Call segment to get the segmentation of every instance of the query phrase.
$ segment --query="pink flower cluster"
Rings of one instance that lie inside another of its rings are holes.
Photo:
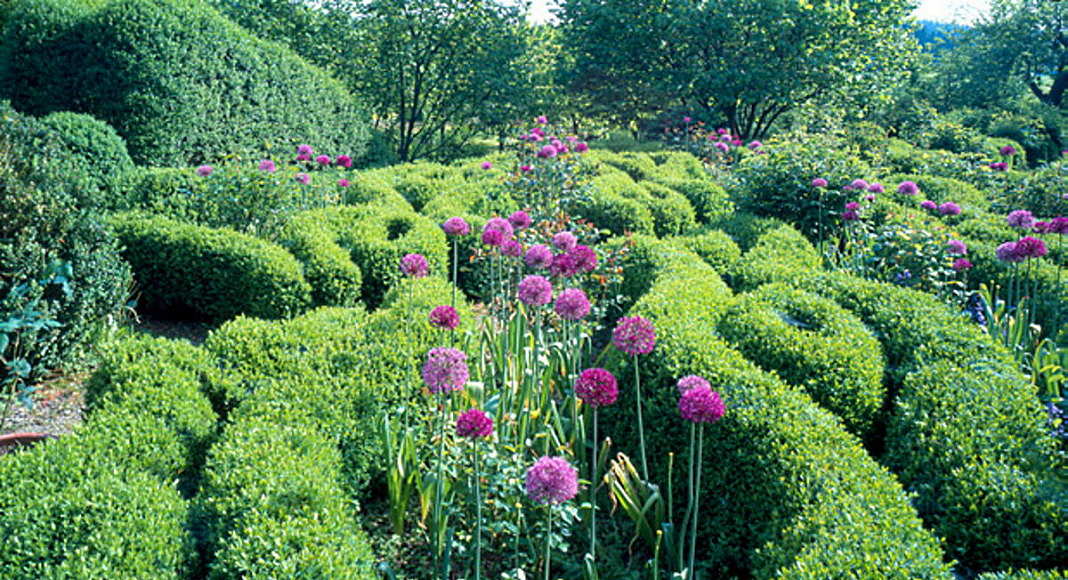
[[[550,159],[570,152],[581,153],[588,151],[589,147],[585,142],[580,142],[575,136],[569,136],[564,140],[546,133],[542,126],[548,124],[547,118],[540,115],[537,119],[538,125],[530,129],[528,133],[519,137],[519,140],[534,143],[547,142],[537,151],[537,158]]]
[[[650,321],[640,316],[634,317],[624,317],[620,318],[613,332],[612,340],[615,347],[626,354],[635,356],[651,353],[655,346],[656,339],[654,326]]]
[[[467,355],[458,349],[439,347],[429,351],[421,373],[423,380],[431,393],[438,393],[463,389],[469,377],[469,371],[466,363]]]
[[[1046,255],[1048,251],[1045,243],[1041,240],[1030,236],[1026,236],[1014,242],[1006,242],[1000,245],[996,249],[996,256],[998,260],[1008,263],[1018,263],[1033,258],[1038,258]]]
[[[528,498],[537,503],[550,504],[557,504],[570,500],[578,494],[578,477],[577,470],[561,457],[543,456],[526,472],[525,483],[525,488]]]
[[[590,368],[583,371],[576,380],[574,386],[575,395],[585,403],[595,408],[610,405],[616,402],[618,395],[618,386],[616,378],[608,371],[602,368]]]
[[[472,439],[485,438],[492,435],[494,425],[492,419],[484,412],[475,408],[473,408],[460,414],[456,423],[456,432],[458,436]]]
[[[702,377],[695,375],[689,375],[678,380],[677,387],[680,393],[680,397],[678,405],[679,411],[683,419],[696,423],[711,423],[719,420],[725,414],[725,406],[718,393],[712,390],[708,381]]]

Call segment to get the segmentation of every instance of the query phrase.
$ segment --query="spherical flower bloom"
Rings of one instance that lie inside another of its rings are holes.
[[[527,212],[520,210],[511,214],[508,219],[509,223],[516,229],[523,229],[528,227],[532,224],[532,220]]]
[[[592,272],[596,267],[598,262],[596,252],[586,245],[576,245],[566,253],[573,259],[575,270],[583,272]]]
[[[927,210],[935,210],[939,207],[934,201],[926,200],[920,203],[920,207]]]
[[[743,141],[739,138],[735,138],[730,141],[731,145],[735,147],[739,147],[743,145]]]
[[[557,277],[570,277],[578,273],[578,269],[575,263],[575,259],[569,254],[558,254],[554,256],[549,267],[550,275]]]
[[[313,148],[309,145],[305,144],[297,145],[296,152],[300,155],[304,155],[309,157],[315,154]]]
[[[537,123],[543,125],[548,124],[548,120],[546,116],[542,115],[537,117],[536,120]]]
[[[884,193],[885,190],[882,184],[878,183],[872,183],[868,186],[867,190],[872,193]]]
[[[695,388],[701,388],[711,390],[711,386],[707,380],[697,375],[689,375],[682,378],[677,382],[677,386],[680,396],[685,394],[688,391]]]
[[[547,146],[542,147],[536,155],[540,158],[552,158],[556,156],[558,152],[554,146],[550,145],[545,145]]]
[[[656,340],[654,326],[649,320],[640,317],[624,317],[620,318],[613,332],[612,342],[616,348],[629,355],[646,355],[654,349]]]
[[[473,439],[490,437],[493,433],[493,421],[487,414],[478,409],[473,408],[460,414],[456,423],[456,432],[458,436]]]
[[[537,503],[548,504],[557,504],[570,500],[578,494],[578,477],[577,470],[568,463],[566,459],[559,457],[543,456],[526,472],[525,483],[525,490],[529,499]]]
[[[577,243],[577,239],[575,235],[567,231],[563,231],[554,235],[552,241],[552,245],[556,248],[562,251],[568,251],[575,247]]]
[[[483,170],[487,170],[492,169],[493,165],[492,163],[488,161],[483,161],[480,166]]]
[[[864,199],[869,202],[874,202],[876,198],[877,197],[873,194],[868,194],[864,196]]]
[[[996,162],[988,164],[991,170],[998,171],[1007,171],[1009,165],[1005,162]]]
[[[446,235],[453,236],[460,236],[470,234],[470,227],[464,219],[460,217],[450,217],[443,223],[442,228]]]
[[[1029,236],[1022,238],[1016,242],[1016,249],[1017,253],[1025,258],[1038,258],[1046,255],[1048,251],[1046,245],[1042,240]]]
[[[449,305],[441,305],[432,309],[429,315],[429,323],[434,327],[445,330],[453,330],[457,328],[460,321],[459,315],[455,308]]]
[[[1002,156],[1011,156],[1016,154],[1017,150],[1011,145],[1006,145],[1001,147],[999,151]]]
[[[352,158],[347,155],[339,155],[336,159],[336,164],[341,167],[346,168],[351,168],[353,163]]]
[[[1024,261],[1028,257],[1019,253],[1016,242],[1006,242],[996,247],[996,256],[998,260],[1008,263],[1016,263]]]
[[[844,207],[845,210],[848,210],[855,211],[860,209],[860,204],[857,202],[847,202]]]
[[[616,402],[618,395],[618,387],[616,378],[608,371],[602,368],[590,368],[582,371],[574,384],[574,391],[576,396],[585,403],[595,408],[610,405]]]
[[[589,147],[587,143],[583,142],[577,142],[574,147],[574,151],[578,153],[583,153],[588,151]]]
[[[854,179],[850,184],[851,187],[856,190],[865,190],[869,187],[869,183],[865,180],[861,179]]]
[[[552,299],[552,294],[553,290],[550,281],[544,277],[539,275],[529,275],[520,282],[517,287],[519,299],[525,304],[536,307],[548,304]]]
[[[277,169],[276,164],[272,160],[268,159],[264,159],[259,162],[258,169],[268,173],[274,173]]]
[[[414,253],[409,253],[404,256],[400,262],[401,271],[406,275],[415,278],[421,278],[426,276],[429,268],[428,263],[426,258],[420,254]]]
[[[718,128],[716,132],[720,135],[723,135],[727,133],[727,129],[725,128]]]
[[[320,155],[315,158],[316,162],[320,164],[321,166],[325,166],[329,165],[333,162],[330,157],[326,155]]]
[[[524,259],[527,266],[531,268],[538,269],[548,268],[551,264],[553,260],[553,255],[550,249],[546,245],[538,244],[530,248],[527,252]]]
[[[293,177],[296,181],[302,184],[309,184],[311,177],[306,173],[298,173]]]
[[[511,257],[519,257],[523,255],[523,247],[519,242],[513,239],[510,239],[503,242],[500,246],[502,254]]]
[[[717,142],[714,147],[719,151],[724,154],[728,153],[730,151],[730,147],[727,143],[721,142]]]
[[[686,124],[688,124],[692,122],[692,118],[688,116],[684,116],[683,118],[683,122]]]
[[[898,185],[897,189],[898,193],[906,195],[914,195],[918,194],[920,190],[918,186],[915,182],[909,181],[903,181]]]
[[[351,182],[347,179],[343,178],[338,181],[338,185],[341,187],[349,187]]]
[[[1046,233],[1050,233],[1050,222],[1042,221],[1036,221],[1032,226],[1032,231],[1039,234]]]
[[[1027,210],[1019,209],[1021,210],[1015,210],[1009,213],[1006,219],[1009,226],[1021,229],[1028,229],[1034,224],[1035,219],[1032,213]]]
[[[431,393],[437,393],[462,389],[469,378],[469,372],[466,362],[467,358],[466,354],[455,348],[438,347],[430,350],[421,372],[423,380]]]
[[[532,142],[540,142],[543,138],[543,136],[539,134],[533,132],[527,136],[527,140],[528,140]]]
[[[298,154],[295,159],[296,161],[301,162],[308,161],[312,158],[311,157],[310,155],[302,154]]]
[[[967,255],[967,246],[963,241],[959,240],[950,240],[947,245],[951,254],[958,255]]]
[[[952,266],[954,270],[958,271],[962,271],[970,269],[973,267],[973,264],[968,260],[964,258],[958,258],[953,262]]]
[[[511,238],[514,232],[513,228],[507,220],[499,217],[495,217],[490,219],[483,228],[482,241],[485,245],[498,246],[507,240]]]
[[[1059,216],[1050,221],[1050,225],[1048,229],[1049,233],[1053,233],[1059,235],[1068,234],[1068,217]]]
[[[842,213],[842,219],[845,221],[856,221],[860,219],[859,211],[854,210],[847,210]]]
[[[545,135],[544,130],[540,127],[535,127],[531,129],[531,134],[537,135],[539,137],[544,137]]]
[[[749,149],[754,150],[758,149],[763,146],[762,145],[762,144],[759,140],[755,140],[750,142],[747,146]]]
[[[529,165],[522,165],[520,168],[521,172],[526,173],[533,171],[533,167]]]
[[[734,138],[728,133],[722,133],[719,138],[720,142],[727,143],[731,142]]]
[[[696,423],[712,423],[718,421],[723,415],[725,411],[725,406],[718,394],[709,388],[698,387],[689,389],[681,396],[678,406],[680,414],[683,419]]]
[[[811,183],[812,186],[818,188],[826,188],[828,185],[828,181],[823,178],[814,178]]]
[[[211,174],[214,170],[213,166],[207,165],[201,165],[196,169],[196,173],[198,176],[205,177]]]
[[[554,306],[555,312],[562,318],[566,320],[575,321],[582,319],[590,313],[591,306],[586,294],[583,290],[576,288],[569,288],[560,293],[557,297]]]
[[[961,207],[957,204],[953,202],[945,202],[938,206],[938,211],[943,215],[959,215],[962,211]]]

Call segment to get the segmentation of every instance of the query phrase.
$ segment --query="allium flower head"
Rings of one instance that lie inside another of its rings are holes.
[[[755,140],[748,143],[747,147],[752,150],[760,149],[758,148],[762,147],[762,143],[759,140]]]
[[[855,211],[860,209],[860,204],[857,202],[847,202],[844,207],[845,210],[850,210]]]
[[[570,232],[565,231],[557,233],[553,236],[552,243],[554,247],[562,251],[568,251],[575,247],[577,243],[577,238]]]
[[[557,504],[570,500],[578,494],[578,477],[577,470],[568,463],[566,459],[559,457],[543,456],[526,472],[525,483],[525,488],[528,498],[536,503],[549,504]]]
[[[612,339],[615,347],[628,355],[646,355],[654,349],[656,340],[654,326],[649,320],[640,317],[626,317],[620,318],[614,330]]]
[[[519,168],[521,172],[526,173],[533,171],[533,167],[529,165],[523,165]]]
[[[692,118],[688,116],[684,116],[683,118],[683,122],[686,124],[688,124],[692,122]]]
[[[876,198],[877,197],[873,194],[868,193],[870,194],[864,195],[864,199],[869,202],[874,202]]]
[[[581,272],[592,272],[597,266],[598,260],[595,251],[586,245],[576,245],[567,252],[568,256],[573,260],[575,270]]]
[[[725,411],[725,406],[717,393],[709,388],[697,387],[688,390],[681,396],[678,405],[680,413],[683,419],[696,423],[712,423],[718,421],[723,415]]]
[[[295,160],[299,162],[303,162],[311,160],[311,156],[310,155],[302,154],[298,154],[295,159]]]
[[[717,150],[724,154],[729,153],[731,147],[727,143],[720,141],[722,142],[717,142],[714,146]]]
[[[554,146],[550,145],[546,145],[539,150],[537,154],[538,158],[554,158],[558,154],[557,150]]]
[[[1045,243],[1041,240],[1027,235],[1016,242],[1016,249],[1017,253],[1026,259],[1031,258],[1038,258],[1046,255],[1048,251]]]
[[[549,269],[551,275],[557,277],[570,277],[578,273],[578,269],[574,258],[571,254],[565,253],[553,256]]]
[[[518,296],[521,301],[529,306],[542,306],[549,303],[552,299],[552,286],[548,279],[539,275],[530,275],[523,279],[517,286]]]
[[[258,169],[267,173],[274,173],[277,169],[276,164],[272,160],[268,159],[264,159],[259,162]]]
[[[996,162],[988,164],[991,170],[998,171],[1007,171],[1009,165],[1005,162]]]
[[[422,378],[431,393],[436,393],[459,390],[464,387],[469,377],[466,354],[455,348],[438,347],[432,349],[428,352],[427,359],[422,368]]]
[[[515,257],[519,257],[523,255],[523,248],[521,243],[514,239],[510,239],[505,241],[500,245],[501,253],[506,256]]]
[[[1024,261],[1027,256],[1019,253],[1016,242],[1006,242],[996,247],[996,256],[998,260],[1008,263],[1016,263]]]
[[[346,168],[351,168],[353,163],[352,158],[347,155],[339,155],[336,159],[336,164],[341,167]]]
[[[1001,155],[1006,157],[1014,155],[1018,152],[1012,145],[1006,145],[1001,147],[999,151]]]
[[[314,154],[313,148],[309,145],[305,144],[297,145],[296,152],[300,155],[304,155],[309,157]]]
[[[536,269],[544,269],[549,267],[553,259],[553,255],[550,249],[546,245],[538,244],[530,248],[525,255],[524,261],[528,267]]]
[[[869,187],[869,183],[863,179],[854,179],[850,184],[851,187],[856,190],[865,190]]]
[[[443,223],[442,228],[446,235],[453,236],[462,236],[470,233],[470,227],[464,219],[460,217],[450,217]]]
[[[1009,213],[1006,219],[1009,226],[1016,228],[1023,229],[1031,228],[1035,221],[1033,214],[1027,210],[1021,209],[1019,210],[1015,210]]]
[[[489,220],[485,225],[483,229],[482,240],[483,243],[490,246],[498,246],[512,237],[514,231],[510,223],[504,218],[496,217]]]
[[[690,390],[696,388],[702,388],[711,390],[711,386],[707,380],[700,376],[696,375],[689,375],[682,378],[677,382],[677,386],[680,396],[683,395]]]
[[[294,177],[295,180],[300,183],[305,185],[309,183],[311,178],[307,173],[297,173]]]
[[[917,195],[920,190],[918,186],[915,182],[911,181],[904,181],[899,184],[897,189],[898,193],[906,195]]]
[[[581,372],[574,384],[574,391],[576,396],[585,403],[595,408],[610,405],[616,402],[618,395],[618,386],[616,378],[608,371],[602,368],[590,368]]]
[[[420,254],[414,253],[408,253],[400,260],[400,269],[406,275],[415,278],[421,278],[427,275],[429,266],[426,258]]]
[[[545,125],[549,122],[546,116],[542,115],[542,116],[537,116],[536,121],[538,124]]]
[[[952,266],[954,270],[959,271],[964,271],[972,268],[973,264],[968,260],[964,258],[958,258],[953,262]]]
[[[867,190],[872,193],[884,193],[885,189],[882,184],[878,183],[872,183],[868,186]]]
[[[828,185],[828,181],[823,178],[814,178],[811,183],[812,186],[818,188],[826,188]]]
[[[432,309],[429,315],[429,323],[434,327],[446,330],[453,330],[457,328],[460,321],[459,315],[455,308],[449,305],[441,305]]]
[[[947,245],[951,254],[958,255],[967,255],[967,246],[963,241],[954,239],[949,241]]]
[[[936,210],[939,206],[933,201],[929,200],[925,200],[920,203],[920,207],[927,210]]]
[[[583,153],[589,150],[588,144],[584,142],[577,142],[574,147],[574,151],[578,153]]]
[[[576,288],[569,288],[560,293],[556,299],[554,307],[555,312],[562,318],[566,320],[575,321],[582,319],[590,313],[591,306],[587,296],[583,290]]]
[[[1052,233],[1060,235],[1068,234],[1068,217],[1058,216],[1050,221],[1050,225],[1048,229],[1049,233]]]
[[[460,414],[457,419],[456,426],[456,432],[458,436],[471,439],[484,438],[491,436],[493,432],[493,421],[487,414],[477,408],[473,408]]]
[[[323,166],[331,165],[332,161],[329,156],[321,154],[315,158],[316,162]]]
[[[211,174],[215,169],[210,165],[201,165],[196,169],[196,173],[198,176],[205,177]]]
[[[338,180],[338,185],[341,187],[349,187],[351,182],[347,179],[343,178]]]
[[[522,229],[527,228],[531,225],[532,221],[528,213],[524,211],[520,210],[511,214],[508,219],[509,223],[516,229]]]
[[[956,203],[947,201],[938,206],[938,211],[943,215],[947,215],[951,216],[960,214],[962,210],[960,206]]]
[[[480,166],[483,170],[487,170],[492,169],[493,165],[492,163],[488,161],[483,161]]]
[[[1044,221],[1036,221],[1032,226],[1032,231],[1039,234],[1048,233],[1050,232],[1050,222]]]
[[[845,221],[857,221],[860,219],[860,215],[858,211],[854,210],[847,210],[842,213],[842,219]]]

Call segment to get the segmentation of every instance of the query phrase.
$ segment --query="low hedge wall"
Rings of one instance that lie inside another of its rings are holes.
[[[359,302],[362,290],[363,275],[361,270],[352,260],[349,252],[337,244],[335,233],[321,225],[314,212],[296,215],[284,226],[279,238],[279,244],[290,252],[303,266],[304,277],[311,286],[311,297],[313,305],[354,306]]]
[[[771,284],[741,296],[720,321],[718,328],[721,335],[750,360],[766,370],[776,372],[785,382],[802,388],[819,404],[841,418],[847,430],[863,439],[869,439],[886,396],[883,384],[884,360],[879,342],[857,318],[828,299],[781,284]]]
[[[281,247],[261,239],[229,230],[201,227],[162,217],[135,213],[113,215],[110,221],[125,248],[123,255],[131,265],[142,294],[144,306],[150,310],[188,315],[211,320],[224,320],[240,314],[269,318],[293,316],[311,304],[311,288],[303,276],[299,262]]]
[[[741,250],[731,237],[722,230],[707,230],[702,233],[671,238],[665,240],[682,246],[696,254],[722,276],[729,274],[736,266],[741,257]]]
[[[685,453],[688,430],[677,414],[676,379],[689,374],[703,375],[723,396],[727,410],[723,419],[706,429],[706,453],[703,466],[704,497],[698,556],[711,564],[710,573],[725,576],[812,578],[853,577],[950,578],[935,537],[925,530],[900,485],[865,453],[858,440],[844,431],[834,416],[816,406],[808,396],[756,367],[716,335],[715,326],[731,302],[730,293],[710,267],[698,263],[657,278],[651,290],[633,307],[630,314],[645,316],[656,325],[657,343],[653,352],[640,360],[645,397],[645,426],[656,481],[666,481],[666,452]],[[634,400],[631,389],[620,389],[620,401],[609,409],[612,441],[632,443],[621,449],[634,457]],[[615,353],[609,365],[624,382],[632,380],[631,361]]]
[[[818,271],[822,268],[822,259],[817,249],[798,230],[788,225],[782,225],[760,235],[754,244],[736,264],[730,278],[735,289],[740,290],[752,289],[764,284],[776,282],[790,282],[798,277]]]

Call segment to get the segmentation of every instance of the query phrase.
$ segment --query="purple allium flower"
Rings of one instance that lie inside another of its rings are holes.
[[[555,312],[563,319],[573,321],[577,321],[590,314],[591,306],[586,294],[583,290],[576,288],[569,288],[560,293],[556,299],[554,307]]]
[[[914,195],[918,194],[920,190],[918,186],[915,182],[911,181],[903,181],[898,185],[897,190],[898,193],[906,195]]]
[[[573,256],[566,254],[559,254],[554,256],[549,267],[550,275],[557,277],[570,277],[579,273]]]
[[[947,245],[951,254],[958,255],[962,255],[962,256],[967,254],[967,246],[963,241],[954,239],[949,241]]]
[[[351,157],[347,155],[339,155],[336,159],[336,164],[339,166],[347,169],[352,167],[353,162]]]
[[[536,155],[540,158],[552,158],[556,156],[558,152],[554,146],[550,145],[545,145],[547,146],[542,147]]]
[[[959,258],[954,261],[952,266],[954,270],[958,271],[962,271],[970,269],[973,267],[973,264],[968,260],[964,258]]]
[[[1019,209],[1021,210],[1015,210],[1009,213],[1006,219],[1009,226],[1021,229],[1028,229],[1034,224],[1035,219],[1032,213],[1027,210]]]
[[[654,326],[650,321],[642,317],[623,317],[619,319],[613,333],[612,341],[616,348],[629,355],[646,355],[654,349],[656,340]]]
[[[1007,171],[1009,165],[1005,162],[996,162],[988,164],[991,170],[998,171]]]
[[[196,169],[196,173],[198,176],[205,177],[211,175],[214,170],[213,166],[207,165],[201,165]]]
[[[466,362],[467,358],[466,354],[455,348],[438,347],[432,349],[428,352],[427,359],[422,368],[422,377],[431,394],[462,389],[469,378],[469,372]]]
[[[568,251],[575,247],[577,243],[577,238],[571,232],[563,231],[554,235],[552,241],[552,245],[556,248],[562,251]]]
[[[533,167],[529,165],[523,165],[519,168],[521,172],[526,173],[533,171]]]
[[[737,147],[738,147],[742,146],[743,142],[742,140],[738,138],[734,138],[730,142],[732,146]]]
[[[578,494],[578,481],[577,470],[568,463],[566,459],[559,457],[543,456],[526,472],[525,483],[525,488],[528,498],[536,503],[549,504],[557,504],[570,500]]]
[[[998,260],[1008,263],[1017,263],[1025,260],[1026,256],[1019,253],[1016,242],[1006,242],[996,247],[996,256]]]
[[[823,178],[814,178],[811,183],[812,186],[818,188],[826,188],[828,185],[828,181]]]
[[[331,164],[332,162],[331,158],[325,154],[321,154],[315,158],[316,162],[322,166],[326,166]]]
[[[1006,145],[1001,147],[999,151],[1001,155],[1006,157],[1014,155],[1018,152],[1012,145]]]
[[[752,150],[760,149],[758,148],[762,147],[762,143],[759,140],[755,140],[748,143],[747,147]]]
[[[415,278],[421,278],[427,275],[429,266],[426,258],[420,254],[414,253],[408,253],[400,260],[400,269],[406,275]]]
[[[527,252],[524,259],[527,266],[531,268],[538,269],[548,268],[551,264],[553,260],[553,255],[550,249],[546,245],[538,244],[530,248]]]
[[[549,122],[546,116],[543,115],[536,117],[536,121],[538,124],[545,125]]]
[[[505,241],[499,246],[503,255],[511,257],[519,257],[523,255],[523,245],[513,238]]]
[[[1046,255],[1048,251],[1045,243],[1041,240],[1027,235],[1016,242],[1016,249],[1017,253],[1025,258],[1038,258]]]
[[[545,135],[544,130],[539,127],[535,127],[531,129],[531,134],[537,135],[539,137],[544,137]]]
[[[342,187],[349,187],[351,182],[347,179],[343,178],[338,181],[338,185]]]
[[[1032,226],[1032,232],[1040,234],[1049,233],[1051,224],[1045,221],[1036,221]]]
[[[727,134],[727,129],[725,128],[718,128],[716,132],[720,135],[724,135]]]
[[[490,246],[498,246],[513,236],[513,229],[510,223],[505,219],[498,217],[493,217],[485,225],[483,229],[482,240],[483,243]]]
[[[577,245],[567,252],[573,261],[576,271],[583,272],[592,272],[597,266],[598,260],[595,251],[586,245]]]
[[[712,423],[719,420],[725,412],[725,406],[717,393],[709,388],[698,387],[689,389],[681,396],[678,404],[679,412],[683,419],[696,423]]]
[[[610,405],[616,402],[618,395],[618,387],[616,378],[608,371],[602,368],[590,368],[582,371],[574,384],[574,391],[576,396],[585,403],[595,408]]]
[[[882,184],[878,183],[872,183],[868,186],[867,190],[872,193],[884,193],[885,190]]]
[[[707,380],[697,375],[689,375],[682,378],[677,382],[677,386],[680,396],[685,394],[688,391],[694,388],[702,388],[711,390],[711,386]]]
[[[311,177],[306,173],[298,173],[293,177],[296,181],[302,184],[309,184]]]
[[[927,210],[934,210],[938,209],[938,205],[933,201],[929,200],[925,200],[920,203],[920,207]]]
[[[945,202],[938,206],[938,211],[943,215],[949,215],[951,216],[960,214],[962,210],[960,206],[953,202]]]
[[[301,162],[308,161],[312,158],[311,157],[310,155],[302,154],[298,154],[295,159],[296,161]]]
[[[539,142],[543,139],[542,135],[533,132],[527,136],[527,140],[531,141],[532,142]]]
[[[692,118],[688,116],[684,116],[683,118],[683,122],[686,124],[688,124],[692,122]]]
[[[258,169],[268,173],[274,173],[277,169],[276,164],[272,160],[268,159],[264,159],[259,162]]]
[[[588,144],[584,142],[578,142],[574,148],[575,152],[579,153],[583,153],[589,150]]]
[[[854,179],[850,184],[851,187],[856,190],[865,190],[869,187],[869,183],[863,179]]]
[[[847,210],[842,213],[842,219],[845,221],[856,221],[860,219],[859,211],[854,210]]]
[[[456,432],[458,436],[473,439],[490,437],[493,433],[493,421],[487,414],[477,408],[473,408],[460,414],[457,419],[456,426]]]
[[[492,169],[493,165],[490,161],[485,161],[480,164],[480,165],[483,170],[487,170]]]
[[[845,210],[854,211],[856,211],[860,209],[860,204],[857,202],[847,202],[844,207]]]
[[[520,210],[511,214],[508,219],[509,223],[516,229],[523,229],[528,227],[531,225],[532,221],[528,213],[524,211]]]
[[[313,148],[309,145],[305,144],[297,145],[296,152],[300,155],[304,155],[309,157],[315,154]]]
[[[876,198],[877,197],[873,194],[868,194],[864,196],[864,199],[869,202],[874,202]]]
[[[459,236],[468,235],[470,232],[470,227],[464,219],[460,217],[450,217],[443,223],[442,228],[445,233],[450,236]]]
[[[713,146],[719,151],[724,154],[729,153],[731,147],[727,143],[723,142],[718,142]]]
[[[434,327],[445,330],[453,330],[457,328],[460,321],[459,315],[455,308],[449,305],[441,305],[432,309],[429,315],[429,323]]]
[[[1068,234],[1068,217],[1059,216],[1051,220],[1050,225],[1048,229],[1049,233],[1052,233],[1060,235]]]
[[[522,280],[517,287],[519,299],[525,304],[536,307],[548,304],[552,299],[552,294],[553,290],[550,281],[544,277],[539,275],[529,275]]]

